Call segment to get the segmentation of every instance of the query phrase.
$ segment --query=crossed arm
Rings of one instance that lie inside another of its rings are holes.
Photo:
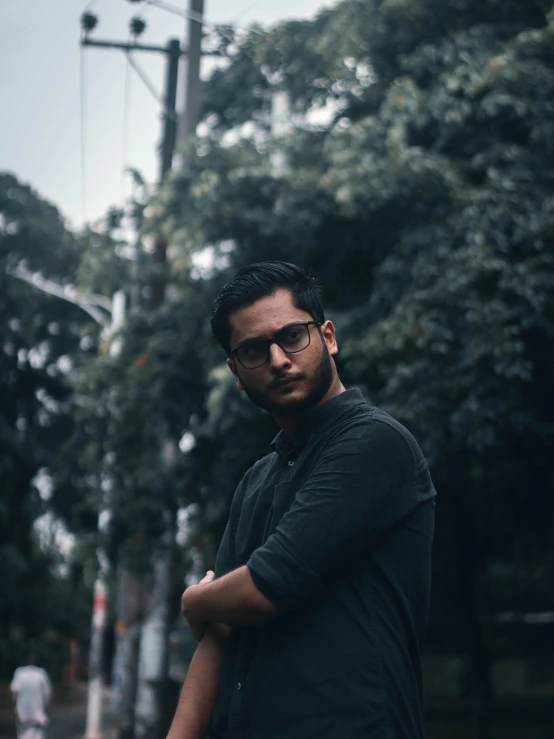
[[[219,685],[222,656],[230,626],[259,624],[277,617],[283,609],[300,607],[323,585],[327,574],[345,567],[371,541],[403,519],[418,503],[413,479],[414,464],[411,450],[394,428],[376,423],[370,427],[351,427],[329,446],[317,467],[295,496],[293,503],[265,544],[253,552],[248,565],[242,566],[215,580],[210,572],[202,582],[187,589],[182,598],[182,611],[200,642],[190,667],[175,718],[168,739],[203,739]],[[255,585],[251,572],[259,584],[279,605],[268,599]],[[367,482],[371,480],[371,495]]]
[[[223,653],[231,625],[262,623],[278,615],[281,611],[258,591],[252,580],[248,567],[243,566],[216,580],[211,570],[199,584],[189,586],[182,596],[182,611],[199,643],[190,665],[173,721],[167,739],[202,739],[205,735],[219,685]]]
[[[261,623],[273,619],[281,613],[281,609],[264,596],[255,586],[246,564],[214,581],[212,571],[197,585],[189,586],[182,596],[181,605],[182,611],[197,639],[202,637],[207,623],[219,623],[229,625],[248,625]]]

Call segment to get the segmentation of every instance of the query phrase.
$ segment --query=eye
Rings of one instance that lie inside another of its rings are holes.
[[[306,327],[302,325],[296,325],[284,329],[280,336],[281,343],[288,347],[294,347],[302,343],[306,340]]]
[[[239,348],[240,355],[246,359],[251,358],[255,358],[259,356],[265,349],[264,345],[258,342],[252,342],[246,343]]]

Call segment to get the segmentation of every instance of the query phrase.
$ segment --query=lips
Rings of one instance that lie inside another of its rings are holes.
[[[276,380],[269,384],[269,389],[275,389],[287,386],[302,379],[302,376],[289,376]]]

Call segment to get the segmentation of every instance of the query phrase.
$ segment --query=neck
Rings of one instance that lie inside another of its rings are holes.
[[[308,411],[297,415],[285,416],[274,416],[277,423],[287,437],[293,439],[298,426],[307,416],[310,412],[323,405],[331,399],[345,391],[345,388],[336,373],[328,391],[319,402]]]

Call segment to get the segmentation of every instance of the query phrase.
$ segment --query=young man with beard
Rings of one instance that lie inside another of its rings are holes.
[[[367,405],[358,389],[345,390],[338,376],[334,358],[338,351],[334,325],[324,317],[319,284],[296,265],[268,261],[243,268],[216,298],[212,318],[213,333],[228,354],[227,362],[239,390],[274,416],[281,430],[272,444],[272,451],[248,471],[236,491],[215,567],[200,584],[186,588],[181,609],[199,641],[184,686],[168,739],[216,739],[417,739],[422,737],[422,688],[420,658],[430,592],[430,563],[435,493],[424,457],[410,433],[385,412]]]

